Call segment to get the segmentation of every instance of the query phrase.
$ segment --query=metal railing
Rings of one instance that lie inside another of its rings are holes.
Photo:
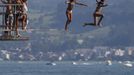
[[[0,23],[3,23],[1,24],[0,25],[0,29],[4,29],[2,30],[0,30],[0,32],[5,33],[6,30],[6,34],[8,32],[10,35],[13,30],[7,31],[6,29],[7,26],[5,20],[5,15],[8,13],[6,11],[8,6],[11,6],[12,7],[12,11],[11,9],[13,16],[14,19],[12,20],[14,20],[13,25],[16,26],[15,23],[16,19],[16,15],[17,13],[15,12],[19,11],[17,9],[18,6],[23,6],[23,4],[0,4],[0,16],[3,16],[1,18],[1,22]],[[23,39],[23,37],[15,38],[10,38],[12,37],[8,38],[10,37],[5,38],[4,36],[0,36],[0,40],[16,40],[14,39],[21,40],[28,40],[28,37],[24,37]],[[18,26],[19,27],[21,27],[20,22]],[[12,36],[14,36],[13,34]],[[14,27],[14,29],[15,29],[15,28]],[[15,33],[15,30],[14,31]]]

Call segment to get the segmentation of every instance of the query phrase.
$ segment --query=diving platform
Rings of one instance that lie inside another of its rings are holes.
[[[29,37],[24,36],[20,36],[16,37],[18,36],[7,35],[9,36],[3,35],[1,36],[0,37],[0,41],[28,41],[29,39]]]
[[[17,20],[15,13],[16,15],[16,11],[19,11],[15,8],[17,8],[17,6],[24,6],[21,4],[4,4],[0,3],[0,19],[1,17],[0,24],[0,41],[28,41],[29,39],[30,38],[24,35],[27,31],[28,31],[26,27],[26,29],[22,29],[22,20],[21,22],[18,18]],[[12,6],[12,10],[9,10],[13,12],[10,14],[15,15],[11,17],[13,18],[6,17],[10,15],[6,13],[10,13],[6,11],[8,10],[7,7],[8,6]],[[17,36],[15,35],[19,33],[23,33],[19,36]],[[18,22],[18,26],[16,23],[16,19]],[[33,29],[29,30],[29,31],[33,31],[31,30]]]
[[[8,26],[5,25],[0,25],[0,28],[4,28]],[[19,25],[18,28],[22,27],[22,25]],[[9,27],[15,27],[15,25],[11,26]]]

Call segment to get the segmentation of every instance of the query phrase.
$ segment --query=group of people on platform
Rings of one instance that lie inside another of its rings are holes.
[[[10,31],[11,34],[11,31],[15,31],[15,35],[18,37],[20,37],[20,35],[18,29],[20,27],[23,29],[21,30],[26,30],[27,20],[27,10],[28,12],[27,4],[27,0],[2,0],[0,1],[4,4],[2,5],[5,6],[5,10],[4,13],[5,11],[4,15],[5,13],[4,17],[5,29],[7,30],[11,30]],[[6,32],[9,33],[8,31]]]
[[[104,16],[103,17],[102,8],[103,7],[107,6],[107,4],[105,4],[105,0],[96,0],[97,4],[96,2],[97,5],[95,10],[93,14],[94,20],[94,22],[92,23],[86,23],[82,26],[92,25],[93,26],[101,26],[101,22]],[[68,25],[71,23],[72,19],[72,12],[74,11],[72,11],[75,4],[85,6],[89,6],[78,2],[75,0],[69,0],[65,2],[68,4],[66,11],[67,20],[65,24],[65,28],[66,32],[68,29]]]

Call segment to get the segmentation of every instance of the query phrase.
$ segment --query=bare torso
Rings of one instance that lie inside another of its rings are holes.
[[[75,2],[68,2],[67,12],[68,11],[72,11],[72,10],[74,6]]]
[[[98,14],[102,14],[102,12],[103,4],[99,3],[98,2],[96,9],[94,13]]]

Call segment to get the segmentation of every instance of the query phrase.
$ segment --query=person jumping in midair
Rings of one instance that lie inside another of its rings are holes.
[[[68,5],[68,6],[66,10],[67,22],[66,20],[65,28],[66,32],[68,29],[68,25],[71,23],[72,19],[72,11],[75,4],[84,6],[88,6],[87,5],[80,3],[76,2],[76,0],[69,0],[66,2]]]
[[[105,0],[99,0],[101,1],[96,0],[97,4],[97,6],[94,13],[93,14],[94,19],[94,23],[85,23],[83,26],[91,25],[96,26],[101,26],[101,22],[104,16],[102,12],[102,7],[106,7],[107,5],[108,4],[104,4]]]

